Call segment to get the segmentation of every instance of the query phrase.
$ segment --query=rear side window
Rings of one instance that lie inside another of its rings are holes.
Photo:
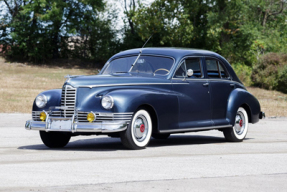
[[[228,79],[229,77],[229,76],[226,70],[219,61],[218,61],[214,59],[206,59],[207,74],[209,78],[221,78]]]

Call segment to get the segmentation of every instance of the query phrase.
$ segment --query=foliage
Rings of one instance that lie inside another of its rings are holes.
[[[252,72],[252,67],[239,63],[236,63],[232,65],[232,67],[234,70],[239,79],[243,82],[245,86],[251,86],[252,84],[251,76]]]
[[[191,42],[193,34],[193,26],[186,13],[180,1],[166,0],[157,0],[149,7],[143,7],[137,11],[133,20],[138,27],[138,33],[143,39],[147,39],[153,34],[155,35],[151,41],[154,46],[177,46],[188,47]]]
[[[1,11],[6,15],[2,18],[6,25],[2,25],[0,30],[5,31],[0,38],[0,43],[12,49],[6,55],[13,59],[22,59],[37,62],[42,62],[53,58],[66,57],[71,57],[90,58],[99,60],[107,58],[112,53],[108,50],[114,40],[115,32],[111,30],[111,19],[102,17],[101,12],[105,10],[105,5],[102,0],[78,0],[74,1],[52,0],[39,0],[33,1],[22,0],[11,2],[5,1],[9,12]],[[79,39],[81,42],[71,42],[70,39]],[[98,51],[101,46],[105,47],[106,51]],[[71,49],[68,45],[72,43],[76,46]]]
[[[112,1],[102,0],[37,0],[33,1],[23,0],[2,0],[2,5],[5,9],[0,9],[0,48],[7,57],[15,59],[29,60],[35,62],[40,62],[58,58],[78,58],[86,60],[103,61],[118,51],[141,47],[152,34],[152,37],[146,46],[155,47],[181,47],[205,49],[214,51],[222,55],[232,64],[240,79],[248,85],[252,84],[269,89],[284,90],[286,83],[286,70],[282,55],[287,54],[287,0],[281,0],[156,0],[148,4],[146,0],[113,0],[122,3],[123,13],[123,28],[116,31],[118,12],[117,6],[110,6]],[[273,60],[279,58],[279,63],[274,65]],[[251,79],[251,68],[253,70]]]
[[[171,46],[188,47],[212,50],[221,54],[225,57],[232,63],[241,63],[245,65],[251,66],[256,62],[260,55],[266,52],[273,51],[277,52],[282,51],[286,51],[287,36],[285,32],[287,30],[286,25],[286,1],[276,0],[272,1],[258,0],[253,1],[247,0],[237,0],[233,1],[223,0],[198,0],[194,1],[184,0],[178,0],[174,1],[168,0],[156,0],[149,6],[140,6],[132,19],[138,29],[138,33],[142,39],[146,39],[152,34],[154,34],[154,38],[149,45],[156,46]]]
[[[278,90],[287,93],[287,54],[268,53],[260,58],[258,62],[254,67],[252,73],[252,79],[254,83],[254,85],[264,88]]]

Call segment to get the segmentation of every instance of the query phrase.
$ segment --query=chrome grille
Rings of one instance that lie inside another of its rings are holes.
[[[62,90],[61,103],[61,107],[64,107],[64,109],[61,109],[63,117],[72,117],[75,111],[76,97],[76,88],[71,87],[73,86],[65,85],[67,86],[63,86]]]
[[[95,113],[96,117],[95,123],[96,122],[111,121],[119,120],[123,120],[130,121],[133,113]],[[76,120],[79,122],[88,122],[87,120],[87,116],[89,112],[78,112],[77,117],[76,115]]]
[[[35,121],[41,121],[39,115],[40,117],[40,113],[43,111],[32,111],[32,119]]]

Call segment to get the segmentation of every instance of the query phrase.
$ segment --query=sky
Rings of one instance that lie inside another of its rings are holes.
[[[123,19],[124,15],[124,0],[106,0],[110,5],[114,6],[119,9],[119,11],[116,27],[117,29],[121,29],[123,26],[124,25],[122,17]],[[145,4],[150,4],[155,0],[140,0]],[[126,1],[129,2],[129,0]]]

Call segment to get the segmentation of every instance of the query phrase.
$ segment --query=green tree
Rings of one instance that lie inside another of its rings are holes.
[[[236,0],[232,1],[226,0],[177,0],[173,1],[169,0],[156,0],[149,6],[141,6],[134,14],[132,19],[138,28],[138,34],[143,39],[147,39],[150,34],[155,34],[151,41],[151,45],[156,46],[173,46],[197,48],[212,50],[221,54],[225,57],[232,63],[241,63],[250,66],[266,51],[282,51],[286,50],[286,0]]]
[[[111,28],[111,18],[102,17],[101,13],[105,11],[106,4],[101,0],[43,0],[29,1],[25,0],[13,1],[5,1],[4,2],[9,11],[6,14],[2,10],[2,14],[5,14],[2,20],[5,20],[5,25],[1,25],[2,32],[1,43],[6,45],[11,48],[7,54],[12,58],[17,59],[26,59],[39,62],[53,58],[77,56],[83,56],[84,58],[105,59],[110,52],[101,51],[103,52],[94,51],[100,44],[109,45],[114,39],[114,32]],[[73,36],[80,40],[78,44],[73,42],[76,46],[76,48],[69,49],[69,39],[74,39],[70,37]],[[84,50],[79,51],[80,47],[88,50]],[[82,53],[87,51],[86,55]]]

